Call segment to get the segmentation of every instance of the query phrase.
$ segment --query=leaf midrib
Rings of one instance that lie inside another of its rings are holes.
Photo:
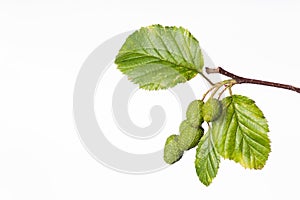
[[[195,65],[192,63],[188,62],[183,58],[181,58],[189,64],[193,66],[194,68],[189,67],[185,65],[180,65],[178,64],[165,59],[165,58],[158,57],[151,54],[146,53],[134,52],[126,51],[122,51],[123,55],[134,53],[135,54],[139,55],[141,56],[137,58],[142,58],[144,57],[158,59],[164,62],[169,63],[172,65],[175,65],[177,67],[183,67],[193,71],[197,73],[198,73],[202,72],[197,70]],[[132,60],[130,59],[125,59],[125,61]],[[163,50],[161,51],[165,51],[169,53],[171,52],[164,50]],[[155,61],[150,61],[152,62],[145,63],[148,64],[153,62]],[[139,50],[145,50],[143,49],[136,49]],[[179,56],[179,55],[174,54],[174,55]],[[147,48],[150,49],[154,49],[152,48]],[[124,61],[123,59],[122,62]],[[155,62],[157,62],[156,60]]]

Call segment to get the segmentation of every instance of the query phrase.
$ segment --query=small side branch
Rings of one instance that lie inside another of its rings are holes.
[[[267,86],[280,88],[289,90],[294,91],[298,93],[300,93],[300,88],[290,85],[278,83],[266,81],[254,79],[246,78],[239,76],[227,71],[220,67],[214,68],[207,68],[206,66],[206,71],[208,74],[213,73],[218,73],[224,75],[233,79],[236,81],[236,84],[248,83],[251,84],[263,85]]]

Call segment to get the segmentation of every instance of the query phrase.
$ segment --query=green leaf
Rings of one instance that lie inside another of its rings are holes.
[[[233,96],[227,97],[222,100],[223,110],[221,117],[212,124],[214,140],[216,143],[216,147],[220,155],[240,163],[243,167],[253,169],[261,169],[265,164],[271,149],[270,145],[270,141],[267,134],[269,130],[267,122],[261,110],[256,106],[254,101],[244,96],[234,95]]]
[[[119,52],[115,60],[119,70],[128,76],[129,80],[130,80],[137,84],[142,88],[150,90],[164,89],[175,86],[176,84],[185,82],[191,79],[197,75],[197,73],[202,72],[203,64],[203,59],[200,47],[198,41],[193,37],[189,31],[181,27],[172,27],[157,25],[151,25],[153,26],[144,27],[130,35],[125,42]]]
[[[208,186],[212,181],[214,177],[216,177],[218,170],[220,161],[220,157],[215,148],[211,129],[209,129],[207,133],[202,137],[198,145],[198,147],[196,151],[196,157],[195,164],[196,172],[198,176],[200,181],[205,185]]]

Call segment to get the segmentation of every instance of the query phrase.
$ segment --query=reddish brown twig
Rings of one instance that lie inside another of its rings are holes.
[[[236,84],[240,84],[245,83],[263,85],[273,87],[275,87],[289,90],[294,91],[298,93],[300,93],[300,88],[290,85],[278,83],[266,81],[254,79],[246,78],[239,76],[227,71],[220,67],[214,68],[207,68],[206,66],[206,71],[208,74],[213,73],[218,73],[224,75],[233,79],[236,80]]]

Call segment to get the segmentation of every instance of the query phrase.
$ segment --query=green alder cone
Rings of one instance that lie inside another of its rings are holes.
[[[222,109],[222,105],[220,101],[216,99],[212,98],[211,98],[206,102],[205,102],[202,108],[203,116],[204,120],[207,122],[211,122],[216,120],[221,115]]]
[[[183,155],[183,151],[179,148],[178,139],[178,135],[174,135],[176,134],[169,136],[166,141],[164,149],[164,159],[166,163],[171,164],[175,163],[176,162],[181,159],[182,155]]]
[[[189,123],[194,127],[200,127],[203,122],[203,118],[202,107],[204,103],[202,100],[193,100],[189,105],[186,112],[186,117]]]
[[[195,147],[198,143],[203,134],[204,131],[202,127],[196,128],[195,128],[192,126],[190,124],[187,120],[184,120],[181,124],[179,129],[180,133],[178,140],[179,146],[181,150],[185,151]]]

